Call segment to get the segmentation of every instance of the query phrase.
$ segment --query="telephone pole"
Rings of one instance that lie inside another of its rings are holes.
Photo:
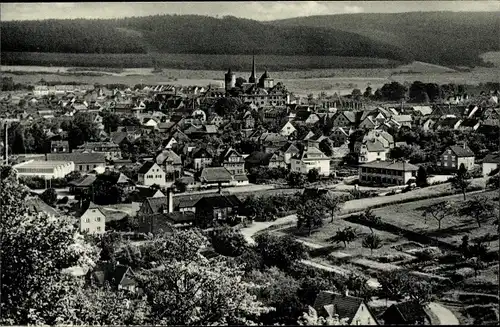
[[[5,122],[5,154],[5,165],[8,165],[8,122]]]

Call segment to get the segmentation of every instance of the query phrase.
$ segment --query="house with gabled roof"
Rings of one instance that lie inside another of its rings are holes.
[[[344,128],[340,127],[333,127],[329,133],[329,137],[332,142],[334,147],[339,147],[349,142],[349,131],[346,131]]]
[[[409,181],[415,177],[418,167],[412,164],[405,162],[387,161],[378,160],[365,163],[359,165],[359,177],[360,183],[374,183],[382,185],[406,185]]]
[[[208,167],[212,164],[214,156],[212,152],[210,151],[205,147],[201,147],[199,148],[195,148],[191,153],[193,164],[195,170],[200,170],[206,167]]]
[[[300,152],[299,148],[293,143],[291,142],[287,142],[286,144],[281,147],[278,151],[279,155],[283,156],[284,160],[287,165],[290,164],[292,156],[296,155]]]
[[[430,325],[430,319],[428,315],[422,306],[422,305],[415,301],[406,301],[404,302],[392,304],[381,316],[384,322],[384,325]]]
[[[156,162],[150,161],[146,161],[138,171],[138,183],[146,186],[150,186],[155,184],[161,186],[166,186],[166,174],[160,166]]]
[[[335,116],[332,120],[332,123],[333,127],[344,127],[349,128],[355,126],[357,121],[356,112],[350,111],[338,111]]]
[[[224,167],[205,167],[201,172],[199,179],[202,185],[209,186],[214,186],[221,185],[219,186],[229,185],[233,179],[233,175]]]
[[[182,164],[182,160],[180,156],[172,150],[164,150],[156,156],[156,162],[163,170],[167,176],[172,176],[174,179],[182,175],[182,171],[183,167]]]
[[[307,174],[311,169],[317,169],[321,177],[322,176],[329,176],[330,172],[330,158],[317,148],[315,147],[306,147],[297,154],[291,158],[291,171],[298,172],[303,174]]]
[[[106,217],[105,213],[101,209],[101,208],[92,202],[90,202],[85,206],[84,206],[79,218],[80,222],[80,230],[82,233],[95,234],[105,234],[105,225]]]
[[[319,316],[327,318],[332,318],[337,317],[341,320],[346,319],[347,325],[378,325],[376,317],[363,299],[358,297],[354,297],[347,294],[340,294],[329,291],[321,291],[317,296],[313,306]]]
[[[462,142],[462,144],[458,145],[449,146],[441,155],[437,164],[444,169],[449,170],[458,170],[462,164],[464,165],[467,170],[473,169],[475,160],[475,155],[473,151],[467,146],[466,142]]]
[[[220,158],[221,166],[225,168],[233,175],[240,175],[245,174],[245,160],[241,154],[231,147],[229,147],[222,153]]]
[[[47,161],[70,161],[74,162],[75,170],[82,172],[88,172],[98,167],[104,168],[106,164],[106,159],[104,153],[47,153],[44,159]]]
[[[289,120],[288,122],[286,122],[280,130],[280,134],[284,136],[289,136],[297,130]]]
[[[112,288],[119,290],[124,290],[132,292],[138,292],[138,287],[134,273],[130,267],[125,265],[109,263],[101,263],[96,266],[93,270],[87,273],[86,278],[87,282],[94,285],[103,286],[108,283]]]
[[[196,219],[201,222],[201,225],[207,224],[209,225],[216,221],[223,221],[233,217],[237,216],[241,206],[242,202],[234,195],[228,195],[219,194],[212,196],[207,196],[200,199],[195,205],[196,209]]]

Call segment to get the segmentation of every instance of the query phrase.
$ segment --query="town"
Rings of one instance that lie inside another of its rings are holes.
[[[220,72],[220,83],[187,86],[175,82],[144,84],[138,76],[136,85],[60,81],[50,73],[34,83],[3,75],[0,96],[0,149],[2,157],[0,189],[2,270],[0,325],[48,324],[145,325],[490,325],[499,324],[498,276],[500,160],[500,84],[496,81],[481,84],[391,81],[379,87],[353,88],[346,95],[336,91],[299,95],[294,93],[253,55],[249,71],[241,73],[234,66]]]

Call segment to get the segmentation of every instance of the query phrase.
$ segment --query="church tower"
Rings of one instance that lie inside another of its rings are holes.
[[[232,89],[236,86],[236,78],[235,73],[233,73],[231,69],[230,67],[228,71],[225,75],[225,88],[226,92]]]
[[[255,62],[255,58],[253,54],[252,61],[252,72],[248,82],[254,84],[256,83],[256,75]]]

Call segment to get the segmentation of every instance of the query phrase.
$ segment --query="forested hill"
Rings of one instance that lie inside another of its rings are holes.
[[[211,54],[249,54],[286,55],[326,55],[383,58],[404,61],[411,61],[413,57],[404,51],[380,41],[375,41],[366,37],[347,32],[318,27],[272,26],[256,21],[231,17],[217,18],[198,16],[161,15],[113,20],[56,20],[3,22],[1,44],[3,51],[90,53],[132,53],[145,52],[149,48],[159,52],[170,53]]]
[[[414,60],[453,66],[473,66],[481,63],[480,53],[499,50],[499,13],[470,13],[433,12],[427,13],[380,14],[359,14],[304,17],[270,22],[262,22],[232,17],[217,18],[192,15],[162,15],[111,20],[58,20],[2,22],[1,51],[10,52],[118,53],[145,53],[149,52],[191,54],[245,54],[331,56],[343,56],[383,58],[408,62]]]
[[[374,13],[362,14],[328,15],[303,17],[267,22],[275,26],[290,26],[319,27],[336,29],[365,36],[375,41],[382,41],[402,49],[406,49],[416,60],[445,65],[467,65],[472,66],[481,62],[479,55],[488,51],[500,51],[500,12],[411,12],[409,13],[383,14]]]

